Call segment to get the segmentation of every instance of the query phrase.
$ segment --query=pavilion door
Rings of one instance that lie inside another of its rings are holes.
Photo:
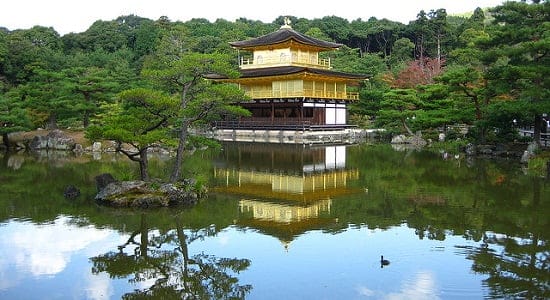
[[[313,124],[316,125],[322,125],[326,124],[325,113],[325,109],[319,108],[315,108],[313,114]]]

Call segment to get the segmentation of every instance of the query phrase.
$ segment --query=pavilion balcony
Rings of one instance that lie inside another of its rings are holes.
[[[269,67],[290,66],[310,67],[320,69],[331,69],[331,63],[330,58],[326,59],[319,59],[297,58],[271,58],[255,59],[241,57],[239,64],[240,69],[249,69]]]
[[[359,93],[355,92],[345,92],[329,91],[315,90],[293,91],[280,91],[258,90],[249,90],[245,92],[247,96],[253,99],[286,98],[303,98],[330,99],[334,99],[355,101],[359,100]]]

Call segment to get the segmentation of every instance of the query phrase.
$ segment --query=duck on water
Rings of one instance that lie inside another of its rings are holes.
[[[390,261],[385,259],[384,258],[381,254],[380,264],[381,262],[381,268],[390,264]]]

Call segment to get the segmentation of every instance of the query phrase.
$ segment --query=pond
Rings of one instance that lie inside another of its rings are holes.
[[[527,174],[516,161],[454,158],[428,152],[393,148],[389,145],[373,144],[320,146],[236,143],[225,143],[219,151],[196,151],[185,162],[185,173],[209,185],[209,197],[192,208],[178,207],[148,210],[108,208],[96,205],[94,176],[107,172],[119,179],[129,179],[137,174],[137,166],[120,156],[112,154],[72,156],[66,153],[0,154],[0,299],[219,299],[233,298],[256,299],[454,299],[509,298],[541,299],[550,297],[549,247],[550,219],[550,181]],[[152,177],[167,177],[172,158],[152,157]],[[64,199],[63,192],[68,184],[77,186],[82,194],[74,200]]]

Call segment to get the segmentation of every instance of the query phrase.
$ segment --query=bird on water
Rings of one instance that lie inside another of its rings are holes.
[[[381,267],[386,266],[390,264],[390,261],[383,258],[385,257],[381,256],[381,261],[380,259]]]

